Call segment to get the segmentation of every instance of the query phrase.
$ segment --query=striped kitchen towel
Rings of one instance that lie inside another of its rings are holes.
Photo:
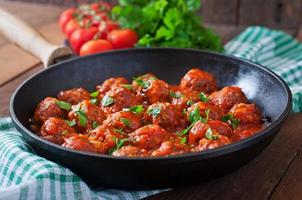
[[[60,199],[88,199],[108,199],[125,200],[140,199],[163,191],[165,190],[135,191],[125,191],[107,188],[103,188],[91,189],[76,175],[69,170],[57,164],[36,155],[31,147],[25,143],[21,135],[13,127],[10,118],[2,118],[0,121],[0,199],[8,200],[23,199]],[[248,59],[261,64],[271,69],[281,76],[289,85],[293,94],[293,112],[302,112],[302,46],[298,42],[288,35],[282,32],[268,29],[261,27],[250,27],[231,41],[225,45],[225,53]]]
[[[293,97],[293,112],[302,112],[302,44],[300,43],[289,35],[281,31],[273,30],[258,26],[253,27],[249,27],[242,33],[225,45],[225,53],[228,54],[247,59],[260,64],[272,70],[284,79],[288,84],[291,90]]]

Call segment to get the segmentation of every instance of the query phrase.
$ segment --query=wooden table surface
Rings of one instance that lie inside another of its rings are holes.
[[[273,141],[261,155],[247,165],[233,173],[212,181],[189,187],[179,188],[147,198],[150,199],[233,199],[302,199],[302,153],[301,149],[302,139],[302,114],[294,114],[287,119],[282,129]],[[8,116],[8,105],[11,94],[19,84],[31,75],[42,70],[43,68],[40,62],[36,59],[17,47],[9,43],[0,34],[0,116]],[[0,7],[3,7],[35,26],[44,36],[52,42],[57,44],[61,44],[64,38],[60,32],[56,20],[62,8],[58,7],[25,3],[21,3],[0,1]],[[223,40],[226,41],[244,29],[244,27],[230,27],[212,26],[217,32],[223,36]]]

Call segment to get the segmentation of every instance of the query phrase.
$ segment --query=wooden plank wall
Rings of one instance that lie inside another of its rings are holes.
[[[251,25],[263,25],[268,27],[289,30],[297,35],[302,26],[302,0],[202,0],[202,6],[200,13],[203,17],[204,22],[215,25],[238,26],[243,27]],[[80,2],[93,2],[96,0],[21,0],[24,2],[35,2],[53,4],[68,6],[74,5]],[[106,0],[112,3],[117,3],[119,0]],[[20,0],[8,0],[11,1],[22,1]]]
[[[297,29],[302,20],[301,21],[302,13],[302,0],[202,0],[202,6],[201,13],[203,16],[205,22],[223,24],[233,25],[237,26],[256,25],[263,25],[271,27],[277,27],[289,29]]]

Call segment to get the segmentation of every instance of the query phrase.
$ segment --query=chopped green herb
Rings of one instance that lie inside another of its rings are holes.
[[[130,125],[130,121],[126,118],[120,118],[120,121],[124,123],[125,125],[129,127]]]
[[[148,88],[151,84],[151,82],[149,81],[145,81],[139,77],[136,78],[135,76],[133,79],[137,84],[145,89]]]
[[[133,87],[131,84],[121,84],[122,87],[126,87],[125,88],[130,90],[134,88]]]
[[[177,133],[177,135],[186,135],[188,133],[195,123],[196,122],[194,122],[189,125],[191,126],[189,126],[185,129],[184,129],[180,132]]]
[[[217,140],[218,139],[218,135],[213,135],[213,132],[211,128],[208,128],[205,134],[205,138],[209,139],[210,140]]]
[[[199,112],[199,108],[197,105],[194,110],[189,114],[189,121],[192,123],[197,121],[200,120],[201,117]]]
[[[192,100],[188,100],[187,102],[187,106],[192,106],[193,105],[193,101]]]
[[[124,108],[123,111],[130,111],[136,114],[138,114],[142,113],[144,109],[143,105],[138,105],[128,108]]]
[[[153,107],[148,109],[147,113],[153,117],[154,118],[155,118],[160,114],[161,110],[161,106],[153,106]]]
[[[197,122],[199,119],[202,123],[206,123],[207,121],[207,119],[202,117],[200,114],[199,109],[199,108],[197,105],[194,110],[189,114],[189,119],[191,123]]]
[[[107,95],[105,95],[102,100],[102,107],[105,107],[110,105],[114,103],[114,99],[111,97]]]
[[[209,116],[211,109],[207,109],[205,112],[206,118],[208,121],[209,117]]]
[[[66,120],[64,121],[71,127],[77,124],[76,123],[76,122],[74,118],[72,121]]]
[[[66,136],[68,133],[67,129],[66,131],[65,129],[61,134],[61,135]]]
[[[70,110],[72,105],[71,104],[67,102],[61,101],[57,100],[59,101],[56,101],[56,103],[61,109]]]
[[[240,122],[240,120],[236,118],[231,114],[229,114],[221,118],[221,121],[226,122],[227,122],[231,125],[233,129],[236,129],[238,126]]]
[[[125,135],[127,134],[123,131],[123,128],[119,128],[121,129],[114,128],[114,130],[113,128],[114,132]]]
[[[93,129],[96,129],[99,125],[97,122],[93,121],[92,126]]]
[[[124,143],[128,141],[128,138],[123,139],[119,139],[115,137],[112,137],[115,142],[115,147],[114,147],[109,150],[109,154],[111,154],[116,151],[120,149],[120,148],[124,146]]]
[[[77,110],[79,111],[76,111],[77,117],[78,115],[79,121],[81,126],[85,127],[87,123],[87,117],[85,113],[81,110]]]
[[[184,96],[179,92],[176,92],[170,91],[170,96],[176,98],[180,98]]]
[[[185,107],[182,111],[183,115],[185,115],[187,111],[187,109]]]
[[[92,104],[96,104],[98,100],[96,99],[90,99],[90,103]]]
[[[206,93],[205,95],[202,91],[199,95],[200,98],[202,102],[208,102],[209,100],[207,96],[206,97]]]
[[[186,137],[182,137],[180,141],[181,144],[185,144],[187,142],[187,138]]]
[[[95,98],[97,98],[99,94],[99,91],[95,91],[95,92],[90,93],[90,97]]]

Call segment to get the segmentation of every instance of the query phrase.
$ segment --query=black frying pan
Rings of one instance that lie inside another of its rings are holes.
[[[90,184],[117,188],[134,189],[164,188],[197,183],[223,175],[237,169],[252,160],[264,150],[281,128],[282,123],[291,111],[291,93],[285,82],[273,72],[257,64],[230,56],[204,51],[189,49],[159,48],[150,48],[146,49],[132,49],[105,53],[71,59],[57,64],[31,77],[18,87],[11,99],[10,106],[10,112],[15,126],[22,134],[24,138],[36,151],[39,155],[69,168]],[[119,158],[107,155],[102,155],[71,150],[49,142],[39,137],[30,131],[29,119],[32,115],[36,105],[47,96],[54,96],[61,90],[81,86],[93,91],[95,86],[110,77],[123,76],[129,79],[135,76],[149,72],[153,73],[161,79],[167,80],[170,84],[177,84],[180,78],[193,66],[209,72],[216,76],[219,87],[230,85],[239,85],[247,95],[250,101],[260,106],[264,116],[269,116],[272,122],[269,126],[259,133],[245,140],[219,148],[196,153],[190,153],[178,156],[174,156],[154,158]]]

